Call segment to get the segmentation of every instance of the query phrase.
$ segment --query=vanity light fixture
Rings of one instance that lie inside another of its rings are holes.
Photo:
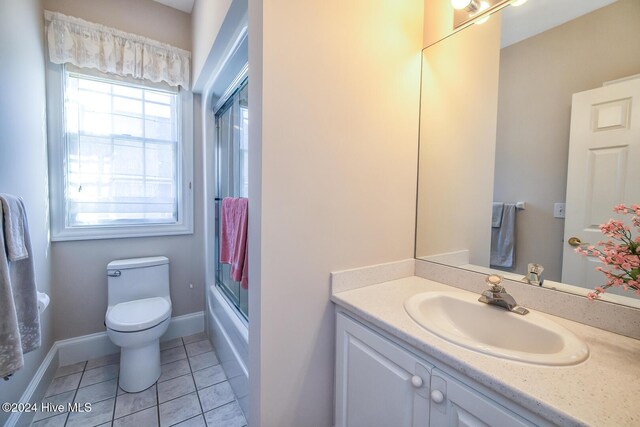
[[[487,21],[492,13],[515,2],[521,5],[525,0],[449,0],[453,10],[453,28],[457,29],[474,23],[481,24]]]
[[[477,14],[479,14],[483,12],[490,7],[489,3],[485,1],[481,1],[479,11],[478,9]],[[483,24],[489,20],[491,15],[487,14],[486,16],[482,18],[477,20],[474,24],[479,25]]]
[[[472,13],[477,11],[480,7],[480,3],[476,0],[451,0],[451,4],[453,8],[457,10],[461,10],[466,9],[467,11]]]
[[[492,13],[515,2],[521,4],[528,0],[451,0],[451,6],[453,9],[453,28],[457,29],[473,23],[478,24],[484,24]]]
[[[522,5],[528,1],[529,0],[514,0],[511,2],[511,6],[515,6],[516,7]]]

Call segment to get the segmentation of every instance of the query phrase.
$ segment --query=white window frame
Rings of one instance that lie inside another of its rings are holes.
[[[169,224],[104,225],[96,226],[71,227],[66,224],[65,176],[66,149],[64,111],[64,92],[65,70],[64,66],[47,62],[47,109],[49,176],[51,225],[51,241],[87,240],[193,234],[193,164],[194,131],[193,120],[193,94],[189,91],[181,88],[179,92],[178,115],[181,122],[181,147],[178,183],[178,222]],[[126,82],[130,80],[115,76],[104,75],[107,79]],[[97,71],[87,70],[87,75],[97,75]],[[148,87],[153,87],[154,83],[149,83]]]

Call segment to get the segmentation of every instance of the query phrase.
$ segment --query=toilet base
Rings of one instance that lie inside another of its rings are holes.
[[[144,331],[130,332],[123,332],[107,329],[107,334],[113,343],[121,348],[119,384],[124,391],[132,393],[147,389],[157,381],[161,373],[159,338],[165,333],[168,328],[171,319],[169,317],[157,325]]]
[[[159,339],[157,339],[152,342],[140,347],[125,347],[121,348],[120,364],[120,373],[119,386],[125,391],[130,393],[139,392],[152,386],[158,379],[161,373]]]

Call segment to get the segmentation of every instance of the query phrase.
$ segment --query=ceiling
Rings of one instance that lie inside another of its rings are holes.
[[[530,0],[520,7],[506,7],[502,12],[502,48],[515,43],[581,16],[594,10],[615,2],[617,0]]]
[[[195,0],[153,0],[162,4],[184,12],[190,14],[192,12]]]

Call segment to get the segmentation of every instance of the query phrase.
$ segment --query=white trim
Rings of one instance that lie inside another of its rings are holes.
[[[213,117],[214,106],[218,103],[232,82],[246,66],[248,54],[248,17],[246,0],[233,1],[228,11],[221,28],[198,75],[194,77],[193,91],[202,93],[201,113],[202,119],[203,154],[205,207],[205,254],[208,259],[212,259],[215,253],[215,216],[213,210],[216,193],[215,176],[216,160],[216,132]],[[233,389],[243,412],[248,416],[249,387],[248,374],[248,350],[249,332],[248,327],[239,314],[213,285],[208,285],[206,289],[207,332],[216,349],[219,359]],[[206,263],[205,274],[205,283],[215,284],[215,263]]]
[[[221,71],[226,65],[234,54],[234,51],[242,41],[248,33],[248,0],[237,0],[232,2],[227,12],[221,27],[211,45],[206,59],[200,70],[194,70],[193,83],[192,90],[196,93],[202,93],[210,91],[213,82],[219,79]]]
[[[47,105],[49,168],[51,227],[51,241],[88,240],[194,234],[194,191],[193,187],[194,175],[194,161],[193,94],[186,90],[179,90],[179,119],[181,123],[181,134],[179,159],[178,184],[180,189],[178,193],[178,222],[173,224],[139,225],[77,228],[65,227],[65,181],[64,166],[65,162],[64,111],[62,107],[64,96],[64,67],[47,62]]]
[[[239,87],[248,76],[248,61],[242,68],[238,74],[233,80],[225,92],[222,94],[213,108],[214,115],[216,114]]]
[[[72,338],[56,342],[59,350],[59,357],[60,365],[62,366],[112,354],[118,351],[118,347],[112,343],[105,331],[98,333]],[[166,333],[162,336],[161,341],[164,341],[178,337],[192,335],[204,331],[204,311],[173,317]]]
[[[81,68],[69,63],[63,65],[66,71],[73,73],[94,77],[100,79],[112,80],[128,84],[170,92],[176,94],[180,91],[178,87],[171,86],[165,82],[153,82],[149,80],[139,79],[129,76],[122,76],[102,72],[96,69],[88,68]]]
[[[68,339],[57,342],[59,353],[59,362],[61,366],[67,365],[87,360],[112,354],[118,351],[118,347],[113,344],[105,332],[100,332],[92,334]]]
[[[602,87],[612,85],[619,83],[637,79],[640,79],[640,74],[635,74],[633,75],[624,77],[604,82],[603,81]]]
[[[202,311],[174,317],[167,331],[162,337],[161,342],[180,337],[189,336],[204,331],[204,311]]]
[[[57,342],[55,342],[50,349],[45,357],[17,403],[37,402],[41,401],[44,396],[46,389],[53,378],[59,364],[58,359],[58,351]],[[13,412],[6,421],[5,427],[13,427],[19,425],[25,425],[30,423],[35,413]],[[23,415],[30,418],[27,422],[21,420]]]

